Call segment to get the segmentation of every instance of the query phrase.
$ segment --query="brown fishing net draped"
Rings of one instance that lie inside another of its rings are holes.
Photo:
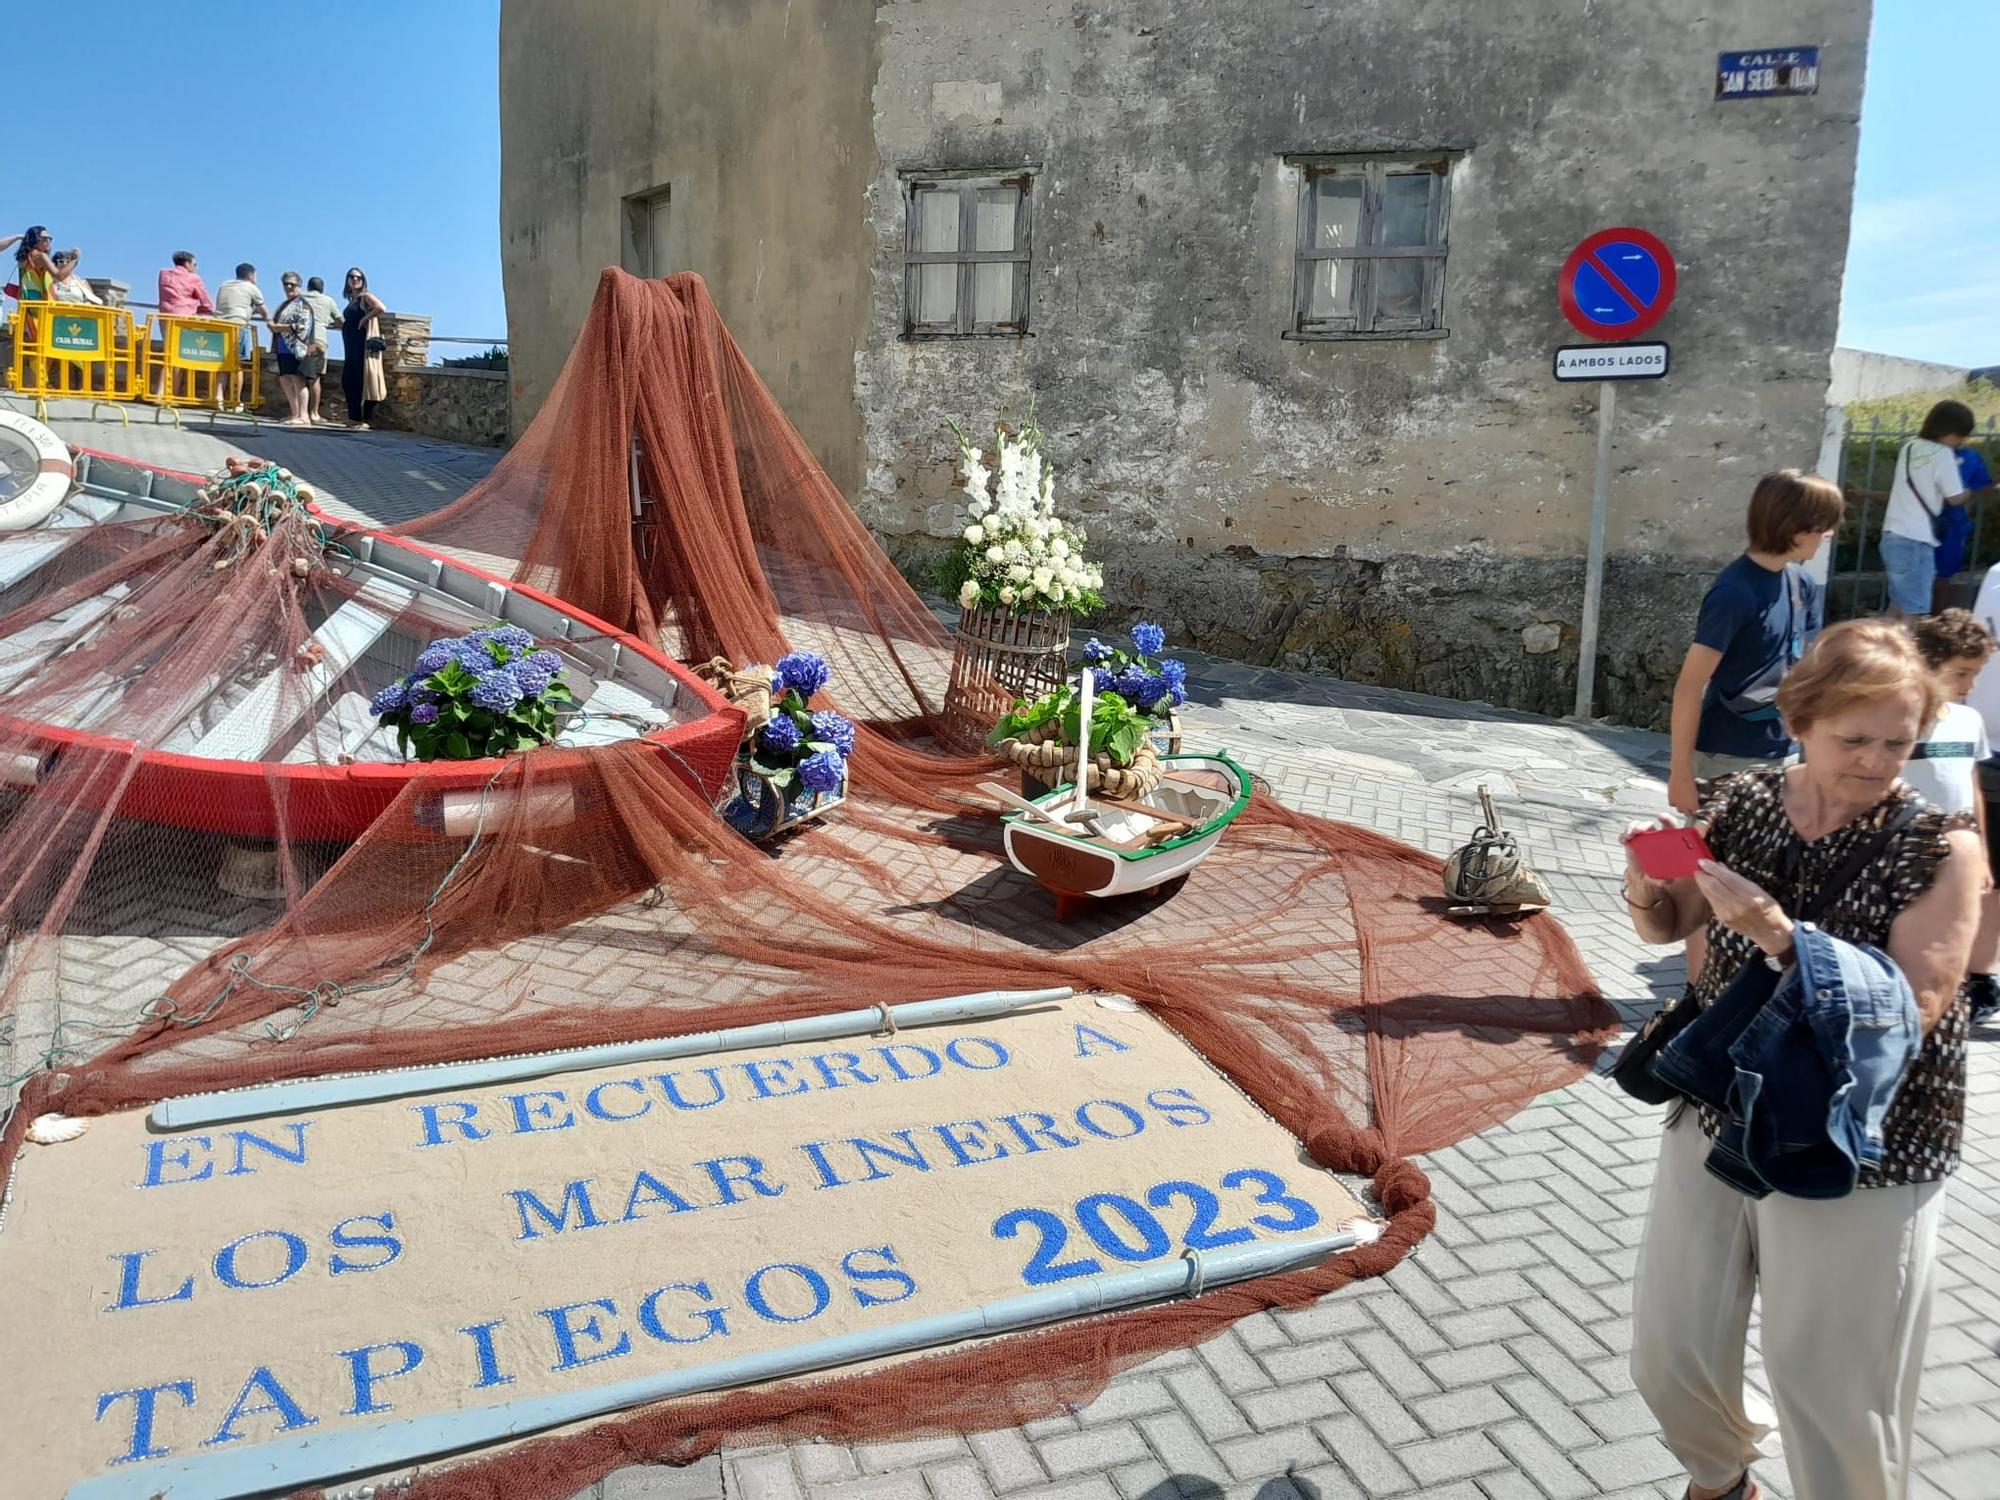
[[[24,550],[66,533],[28,532],[1,542],[0,638],[0,763],[6,774],[0,908],[10,942],[0,1012],[27,1088],[0,1150],[4,1167],[38,1112],[98,1113],[185,1092],[290,1077],[656,1036],[979,989],[1063,984],[1130,994],[1186,1037],[1330,1168],[1369,1175],[1393,1226],[1384,1240],[1313,1269],[855,1376],[673,1403],[425,1477],[421,1496],[566,1497],[621,1462],[693,1459],[720,1443],[877,1436],[1025,1421],[1088,1395],[1121,1366],[1209,1334],[1253,1309],[1300,1303],[1393,1264],[1433,1223],[1426,1179],[1406,1158],[1492,1124],[1587,1067],[1613,1019],[1557,923],[1460,924],[1443,917],[1436,860],[1362,829],[1294,814],[1261,795],[1177,892],[1108,905],[1069,924],[1001,855],[997,814],[971,789],[995,764],[943,753],[934,738],[951,651],[947,635],[832,486],[729,336],[697,277],[645,282],[608,270],[565,373],[527,435],[475,491],[403,532],[421,545],[528,585],[687,661],[769,662],[795,648],[824,654],[834,671],[824,698],[860,724],[853,797],[835,816],[770,850],[744,841],[716,816],[740,717],[683,681],[681,737],[639,734],[510,756],[447,798],[366,749],[365,698],[424,640],[483,622],[341,573],[360,545],[287,512],[256,535],[177,514],[111,521],[30,571]],[[220,723],[246,723],[251,769],[231,786],[229,814],[189,750]],[[299,766],[366,782],[386,804],[355,838],[352,805],[298,787]],[[391,620],[351,660],[335,626],[346,608]],[[49,723],[95,731],[52,749]],[[234,896],[247,860],[263,889]]]

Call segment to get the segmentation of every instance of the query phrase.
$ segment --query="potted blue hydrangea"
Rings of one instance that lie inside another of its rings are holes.
[[[555,652],[538,648],[528,631],[512,625],[494,625],[468,634],[430,642],[417,657],[414,670],[377,693],[370,706],[381,722],[395,728],[401,753],[423,760],[462,760],[499,756],[549,743],[559,727],[560,716],[574,707],[574,696],[561,677],[563,662]]]
[[[1163,753],[1177,753],[1180,737],[1178,709],[1186,703],[1186,664],[1176,658],[1160,658],[1165,648],[1165,629],[1156,623],[1142,622],[1133,626],[1129,636],[1136,650],[1132,652],[1106,645],[1095,637],[1086,642],[1081,655],[1095,670],[1093,689],[1096,694],[1115,693],[1151,722],[1152,740]]]
[[[1166,634],[1160,625],[1142,622],[1130,631],[1135,651],[1109,646],[1093,636],[1081,651],[1087,669],[1093,671],[1090,788],[1121,796],[1148,794],[1162,774],[1158,756],[1180,752],[1179,708],[1186,702],[1186,665],[1178,659],[1160,658]],[[988,744],[1023,771],[1024,791],[1036,796],[1060,783],[1075,768],[1081,716],[1079,687],[1068,682],[1033,701],[1020,701],[996,724]]]
[[[826,688],[831,672],[824,659],[810,652],[794,652],[780,659],[771,678],[771,717],[748,732],[737,762],[739,794],[725,811],[726,820],[753,838],[766,838],[824,813],[846,798],[850,759],[855,749],[855,725],[832,709],[812,709],[811,699]]]

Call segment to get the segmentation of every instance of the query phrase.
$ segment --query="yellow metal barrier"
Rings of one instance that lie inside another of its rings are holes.
[[[179,420],[174,408],[204,408],[218,412],[233,400],[256,412],[261,408],[261,352],[254,327],[216,318],[160,315],[151,325],[159,336],[157,342],[149,338],[144,345],[145,376],[141,383],[142,397]]]
[[[8,379],[14,392],[34,398],[37,419],[46,420],[49,397],[69,397],[91,400],[94,415],[98,405],[109,405],[127,422],[122,403],[136,399],[143,389],[144,323],[136,325],[127,309],[58,301],[34,301],[21,305],[14,323],[13,360]]]

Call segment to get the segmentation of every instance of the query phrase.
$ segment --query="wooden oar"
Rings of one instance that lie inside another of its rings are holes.
[[[1140,803],[1099,793],[1095,799],[1097,804],[1136,813],[1158,822],[1189,828],[1197,826],[1196,821],[1175,813]]]
[[[1059,828],[1063,827],[1062,821],[1042,807],[997,783],[986,781],[978,784],[978,789],[987,793],[1011,808]]]

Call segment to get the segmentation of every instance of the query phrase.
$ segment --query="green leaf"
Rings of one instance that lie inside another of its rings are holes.
[[[560,679],[554,679],[539,696],[542,701],[565,702],[575,702],[574,695],[569,687]]]
[[[469,690],[478,679],[465,669],[455,659],[449,662],[431,679],[441,690],[453,694]]]
[[[782,790],[790,787],[796,779],[795,772],[789,768],[783,768],[765,774],[771,786],[777,789]]]
[[[809,753],[828,752],[837,750],[833,743],[822,741],[807,741],[804,748]]]
[[[1133,757],[1146,739],[1146,725],[1138,720],[1115,725],[1106,739],[1104,747],[1117,765],[1124,766],[1129,765]]]
[[[443,737],[443,750],[448,757],[456,759],[474,759],[472,745],[466,734],[459,732],[450,732]]]

